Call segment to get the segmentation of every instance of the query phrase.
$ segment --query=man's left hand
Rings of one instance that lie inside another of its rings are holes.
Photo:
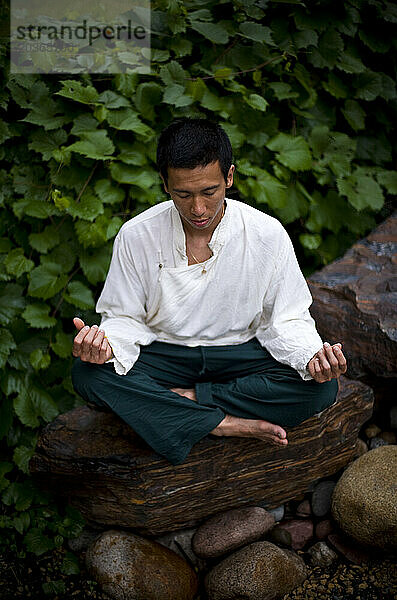
[[[338,378],[340,375],[345,373],[347,369],[346,359],[341,349],[342,345],[338,343],[332,346],[327,342],[325,342],[322,349],[317,352],[308,363],[307,366],[310,374],[314,380],[320,383],[331,380],[333,378]]]

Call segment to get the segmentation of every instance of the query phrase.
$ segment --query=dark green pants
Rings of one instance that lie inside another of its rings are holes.
[[[111,409],[132,427],[154,450],[174,464],[182,463],[193,446],[219,424],[227,414],[250,419],[263,419],[282,426],[295,426],[333,403],[338,390],[337,379],[320,384],[312,380],[304,381],[294,369],[278,362],[254,339],[239,345],[189,347],[159,342],[141,347],[139,359],[125,376],[116,374],[112,363],[97,365],[76,359],[73,366],[72,377],[75,390],[86,400]],[[195,388],[197,402],[170,391],[170,387]]]

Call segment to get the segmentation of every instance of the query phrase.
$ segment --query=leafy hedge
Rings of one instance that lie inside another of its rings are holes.
[[[236,197],[279,218],[289,229],[306,273],[338,257],[391,211],[391,195],[397,193],[397,174],[393,170],[396,142],[396,102],[395,67],[397,9],[394,3],[380,0],[289,2],[258,0],[152,1],[152,74],[127,73],[114,76],[79,74],[69,76],[8,74],[7,47],[3,47],[1,61],[5,71],[1,87],[0,162],[0,337],[1,398],[0,419],[0,492],[4,510],[0,518],[3,542],[18,552],[44,553],[81,529],[81,522],[74,512],[56,505],[33,486],[27,472],[40,427],[81,402],[73,392],[70,376],[73,318],[77,313],[90,323],[99,322],[93,307],[108,270],[113,239],[124,221],[165,198],[154,163],[158,132],[176,116],[209,116],[221,123],[231,138],[237,169],[235,180]]]

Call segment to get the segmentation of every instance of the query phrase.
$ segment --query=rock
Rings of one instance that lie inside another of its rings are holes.
[[[292,538],[290,533],[286,530],[277,526],[276,526],[269,532],[268,539],[275,544],[283,546],[292,547]]]
[[[267,512],[269,512],[274,515],[275,522],[278,522],[282,520],[284,516],[285,510],[285,509],[284,505],[281,505],[281,506],[271,509]]]
[[[308,553],[311,558],[311,562],[313,566],[318,566],[324,568],[330,567],[335,563],[338,558],[338,556],[325,542],[321,541],[315,544],[308,549]]]
[[[307,576],[306,568],[302,559],[292,551],[282,549],[267,541],[260,541],[251,544],[239,550],[226,558],[212,569],[205,579],[205,585],[209,600],[267,600],[273,600],[281,598],[303,582]]]
[[[339,552],[349,561],[356,565],[360,565],[369,561],[370,555],[367,551],[360,547],[355,544],[338,534],[334,533],[328,536],[327,541]]]
[[[369,446],[370,450],[383,446],[388,445],[388,442],[383,439],[379,437],[375,437],[371,439],[370,442]]]
[[[192,549],[197,556],[203,558],[216,558],[249,543],[257,540],[273,527],[275,522],[273,515],[264,509],[257,506],[238,508],[215,515],[197,528],[192,540]]]
[[[363,545],[387,549],[397,549],[397,445],[387,445],[369,451],[349,465],[337,483],[332,497],[332,512],[333,516],[343,531]]]
[[[368,452],[368,447],[365,441],[359,438],[358,438],[356,442],[355,450],[354,455],[354,459],[359,457]]]
[[[311,540],[313,536],[313,532],[314,528],[313,523],[310,519],[293,519],[288,521],[284,521],[278,524],[274,529],[277,530],[283,530],[289,534],[291,539],[290,546],[295,550],[300,550]]]
[[[174,466],[154,452],[132,429],[114,414],[82,406],[61,415],[42,430],[30,468],[37,485],[66,497],[75,508],[79,509],[89,524],[98,523],[108,526],[132,529],[141,534],[155,536],[196,526],[205,519],[223,510],[262,503],[270,510],[310,490],[313,481],[332,475],[352,460],[359,429],[371,416],[373,404],[373,392],[367,385],[341,377],[337,402],[294,428],[288,428],[289,445],[280,453],[280,449],[255,439],[207,436],[196,444],[183,464]]]
[[[92,577],[99,583],[104,593],[116,600],[193,600],[197,590],[198,584],[196,574],[182,558],[170,550],[157,543],[133,534],[114,530],[110,530],[103,533],[89,548],[86,555],[87,568]]]
[[[313,514],[318,517],[323,517],[330,511],[331,507],[331,500],[333,491],[335,487],[335,481],[323,481],[318,483],[313,492],[311,502],[312,506]]]
[[[75,538],[71,538],[67,541],[69,549],[73,552],[79,553],[86,549],[96,538],[98,538],[101,532],[85,529],[79,536]]]
[[[372,423],[365,428],[365,434],[369,440],[375,437],[380,433],[381,433],[381,428],[376,425],[375,423]]]
[[[390,427],[395,430],[397,430],[397,404],[390,409]]]
[[[336,260],[311,276],[308,281],[313,298],[313,303],[310,310],[322,338],[332,343],[341,341],[347,360],[349,377],[358,378],[368,374],[374,374],[381,377],[397,377],[397,337],[396,333],[397,311],[397,304],[395,300],[396,282],[395,272],[397,244],[397,210],[366,238],[358,242],[340,259]]]
[[[188,529],[183,529],[175,532],[171,532],[155,539],[155,541],[168,548],[186,560],[191,566],[196,567],[200,572],[204,569],[206,565],[205,561],[202,560],[196,556],[192,549],[191,542],[193,536],[196,530],[195,528],[190,528]]]
[[[326,539],[328,535],[332,533],[334,528],[332,521],[330,519],[326,519],[317,523],[315,529],[315,537],[319,540],[324,540]]]
[[[305,498],[298,506],[296,510],[296,516],[301,517],[306,517],[311,516],[312,512],[309,500]]]
[[[380,433],[379,437],[389,444],[396,444],[397,442],[397,434],[391,431],[385,431],[381,433]]]

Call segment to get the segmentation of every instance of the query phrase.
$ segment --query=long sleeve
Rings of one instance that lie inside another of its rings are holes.
[[[273,277],[263,301],[263,310],[261,320],[256,336],[261,345],[265,347],[275,359],[294,368],[304,380],[312,379],[306,367],[307,363],[322,346],[322,341],[316,329],[314,321],[309,312],[309,308],[312,302],[312,297],[297,260],[292,243],[286,231],[283,227],[280,233],[281,237],[276,258]]]
[[[140,351],[139,344],[146,345],[152,343],[157,337],[146,324],[145,298],[146,294],[132,257],[121,230],[115,240],[110,268],[100,297],[96,306],[96,311],[102,315],[100,327],[104,330],[112,348],[114,357],[109,362],[113,362],[117,373],[124,376],[132,367],[139,356]]]

